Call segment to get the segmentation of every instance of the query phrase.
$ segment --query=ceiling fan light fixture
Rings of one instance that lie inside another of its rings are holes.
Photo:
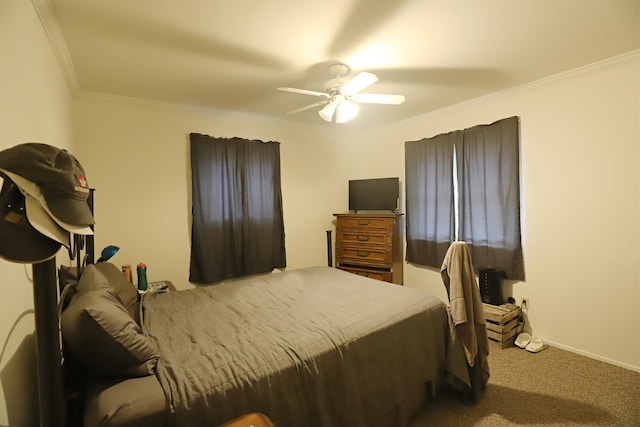
[[[350,80],[345,77],[350,70],[346,65],[338,63],[329,67],[329,71],[335,77],[326,82],[324,93],[311,90],[286,87],[279,87],[277,90],[315,96],[325,99],[309,105],[290,111],[286,114],[295,114],[318,106],[323,105],[318,114],[325,121],[339,124],[348,122],[357,116],[359,112],[359,103],[387,104],[396,105],[402,104],[405,100],[403,95],[359,93],[379,79],[375,74],[367,72],[361,72]]]
[[[335,112],[335,119],[337,124],[345,123],[351,120],[357,116],[359,112],[359,107],[356,103],[346,100],[338,105]]]
[[[329,102],[318,112],[319,116],[323,119],[328,122],[331,122],[335,111],[336,111],[336,106],[333,102]]]

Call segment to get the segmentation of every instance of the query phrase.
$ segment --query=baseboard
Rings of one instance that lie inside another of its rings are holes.
[[[635,366],[628,364],[612,359],[578,349],[558,343],[551,341],[544,341],[551,346],[555,347],[574,353],[617,366],[626,369],[640,373],[640,366]]]

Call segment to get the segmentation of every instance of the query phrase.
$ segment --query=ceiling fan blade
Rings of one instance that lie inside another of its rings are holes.
[[[280,91],[290,92],[295,93],[309,95],[327,98],[329,97],[329,94],[322,92],[294,88],[286,87],[278,87],[277,89]]]
[[[352,95],[360,91],[374,83],[379,80],[375,74],[367,72],[361,72],[348,82],[342,86],[342,92],[348,95]]]
[[[313,108],[327,103],[329,101],[323,100],[325,101],[321,101],[293,110],[286,113],[288,115],[294,114]]]
[[[360,94],[355,94],[350,97],[353,101],[364,103],[389,104],[393,105],[397,105],[401,104],[405,101],[405,97],[402,95],[380,94],[359,93]]]

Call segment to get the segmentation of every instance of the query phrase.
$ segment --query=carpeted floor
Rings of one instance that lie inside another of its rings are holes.
[[[437,398],[426,403],[410,422],[408,427],[444,426],[455,427],[484,426],[488,427],[517,426],[640,426],[640,373],[628,370],[556,348],[550,347],[539,353],[530,353],[515,346],[502,350],[492,342],[489,359],[491,375],[485,394],[478,403],[472,406],[463,405],[453,393],[441,393]]]

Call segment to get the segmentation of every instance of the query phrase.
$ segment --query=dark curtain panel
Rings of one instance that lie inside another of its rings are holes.
[[[524,280],[524,267],[521,242],[520,219],[519,144],[519,122],[517,117],[512,117],[487,125],[477,126],[465,130],[462,144],[456,144],[457,172],[459,199],[459,225],[458,240],[466,241],[469,245],[476,268],[490,266],[503,270],[509,279]]]
[[[193,217],[191,247],[190,281],[196,283],[211,283],[230,278],[266,272],[286,266],[281,186],[279,143],[232,138],[218,138],[192,133],[190,137],[191,146],[192,194],[192,213]]]
[[[423,265],[440,268],[450,242],[454,240],[454,199],[453,158],[454,148],[462,139],[462,132],[458,131],[416,141],[405,142],[406,229],[407,252],[406,261]]]

